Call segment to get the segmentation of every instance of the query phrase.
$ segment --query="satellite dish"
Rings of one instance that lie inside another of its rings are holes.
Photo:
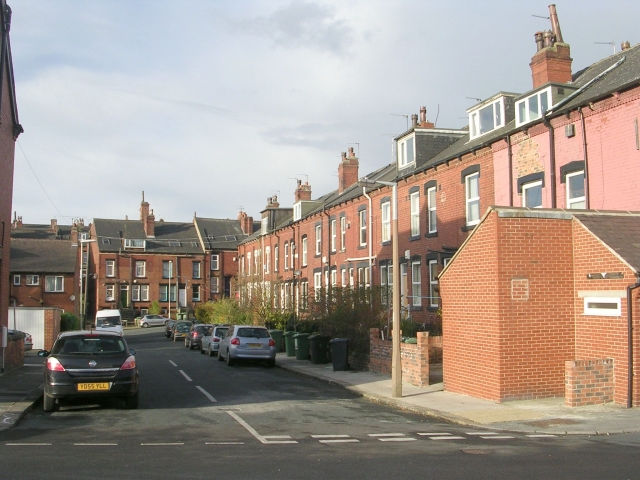
[[[72,301],[74,301],[76,297],[74,296],[76,295],[72,295],[68,298]]]

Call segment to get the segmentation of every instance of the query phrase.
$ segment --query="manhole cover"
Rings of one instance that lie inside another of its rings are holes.
[[[483,455],[490,454],[491,452],[487,450],[477,449],[462,449],[461,451],[464,453],[475,455]]]
[[[550,427],[560,425],[573,425],[581,423],[575,420],[567,419],[547,419],[543,420],[528,422],[524,422],[532,426],[543,427]]]

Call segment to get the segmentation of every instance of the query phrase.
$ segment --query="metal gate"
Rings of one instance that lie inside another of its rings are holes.
[[[44,333],[45,329],[44,320],[44,310],[39,308],[31,309],[33,308],[9,307],[9,320],[8,324],[9,328],[17,330],[31,334],[33,342],[33,349],[36,350],[44,349]]]

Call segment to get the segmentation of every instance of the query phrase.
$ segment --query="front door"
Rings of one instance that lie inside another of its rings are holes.
[[[183,287],[182,286],[179,290],[179,306],[181,307],[185,307],[186,305],[186,289]]]
[[[125,308],[129,306],[129,286],[127,285],[121,285],[120,288],[120,300],[121,306]]]

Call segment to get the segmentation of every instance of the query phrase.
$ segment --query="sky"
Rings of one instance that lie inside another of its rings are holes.
[[[550,29],[548,3],[539,1],[425,0],[281,0],[7,0],[12,9],[11,41],[19,118],[24,130],[16,143],[13,210],[26,224],[48,223],[54,218],[67,225],[80,218],[88,225],[95,218],[138,219],[143,190],[157,221],[192,222],[193,216],[235,219],[241,209],[258,220],[269,198],[277,194],[281,207],[292,207],[297,179],[310,184],[313,199],[338,188],[340,154],[352,146],[360,161],[360,177],[392,162],[392,138],[407,130],[407,118],[426,105],[428,120],[443,128],[462,128],[469,124],[466,109],[500,91],[523,93],[533,88],[529,63],[535,51],[534,32]],[[624,40],[639,43],[640,2],[636,0],[557,0],[557,10],[564,41],[570,44],[574,72],[612,54]]]

